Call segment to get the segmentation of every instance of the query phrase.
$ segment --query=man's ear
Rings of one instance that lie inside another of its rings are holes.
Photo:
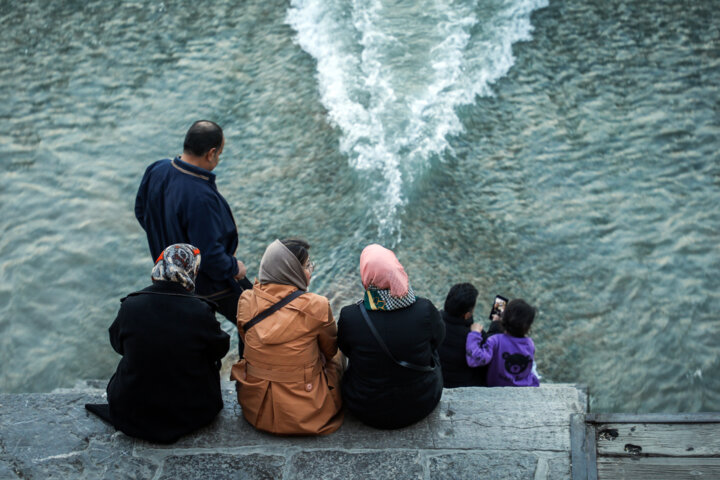
[[[463,315],[463,319],[467,320],[471,318],[473,314],[473,310],[470,310]]]
[[[217,148],[210,148],[203,157],[206,162],[207,167],[211,170],[217,165],[216,158]]]

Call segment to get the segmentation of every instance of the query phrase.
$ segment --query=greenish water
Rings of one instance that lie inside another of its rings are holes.
[[[357,263],[362,246],[376,241],[394,248],[418,293],[440,306],[450,285],[469,280],[480,289],[479,310],[485,311],[496,293],[525,298],[540,309],[534,330],[538,367],[545,381],[587,383],[593,411],[666,412],[720,411],[720,249],[720,20],[716,2],[539,0],[422,2],[384,1],[203,2],[0,2],[0,98],[0,206],[0,392],[47,391],[82,378],[108,378],[118,360],[106,337],[122,296],[148,284],[152,264],[144,236],[133,215],[134,195],[145,167],[152,161],[179,153],[185,130],[194,119],[210,118],[224,126],[227,139],[217,182],[234,211],[241,239],[238,255],[255,275],[264,247],[276,237],[299,235],[308,238],[318,267],[311,288],[331,298],[334,311],[361,296]]]

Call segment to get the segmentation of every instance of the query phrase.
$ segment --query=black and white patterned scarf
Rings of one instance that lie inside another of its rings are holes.
[[[367,310],[377,310],[390,311],[408,307],[417,300],[411,285],[408,283],[408,290],[407,294],[401,297],[392,296],[389,289],[378,289],[371,285],[365,292],[364,297],[364,305]]]

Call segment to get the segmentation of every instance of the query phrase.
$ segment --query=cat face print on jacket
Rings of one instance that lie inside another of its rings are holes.
[[[512,354],[507,353],[509,352],[504,352],[502,357],[505,361],[505,370],[509,373],[513,375],[517,375],[523,372],[528,366],[531,363],[532,359],[530,356],[526,356],[518,353]]]

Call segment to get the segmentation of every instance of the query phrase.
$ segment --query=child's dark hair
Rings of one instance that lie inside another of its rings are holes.
[[[527,302],[521,299],[512,299],[507,305],[502,316],[502,324],[507,334],[516,337],[525,337],[528,333],[532,325],[536,313],[536,309],[528,304]]]
[[[280,240],[282,244],[290,250],[296,257],[300,261],[301,265],[305,265],[309,257],[309,251],[310,247],[309,243],[302,239],[298,238],[288,238]]]
[[[455,317],[460,317],[474,308],[478,295],[478,291],[471,283],[458,283],[460,284],[453,285],[447,295],[444,305],[444,311]]]

